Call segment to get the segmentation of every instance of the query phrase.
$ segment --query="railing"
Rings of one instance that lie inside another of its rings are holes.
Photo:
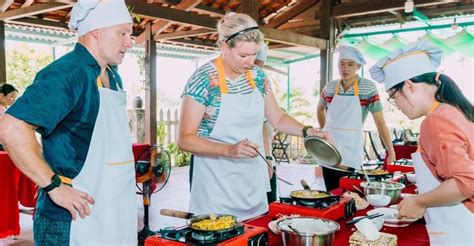
[[[162,125],[164,128],[164,143],[168,144],[177,142],[178,132],[179,117],[178,110],[176,109],[175,108],[173,114],[171,109],[166,110],[166,115],[163,109],[160,109],[158,122],[158,126]],[[160,132],[158,132],[158,138],[162,137],[160,136]]]

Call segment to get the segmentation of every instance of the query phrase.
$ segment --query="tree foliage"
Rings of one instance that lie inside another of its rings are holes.
[[[7,78],[7,82],[13,85],[22,93],[26,87],[30,85],[33,81],[36,73],[49,64],[52,60],[52,55],[47,53],[45,49],[35,49],[27,44],[22,44],[12,48],[6,51]]]

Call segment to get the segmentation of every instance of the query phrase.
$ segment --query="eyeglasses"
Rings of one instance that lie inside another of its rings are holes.
[[[399,88],[396,89],[392,92],[394,93],[391,93],[387,99],[387,100],[391,105],[396,106],[395,98],[394,97],[396,93],[401,89]]]

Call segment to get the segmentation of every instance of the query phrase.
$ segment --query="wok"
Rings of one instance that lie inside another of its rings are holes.
[[[161,209],[160,212],[161,215],[179,218],[186,219],[188,219],[186,223],[188,227],[195,231],[203,232],[224,233],[230,231],[239,226],[239,222],[237,217],[232,215],[226,214],[215,214],[216,219],[219,219],[221,217],[226,216],[230,216],[235,222],[230,227],[223,229],[214,230],[210,229],[202,229],[195,226],[194,227],[195,223],[211,218],[211,214],[195,215],[193,213],[175,210],[167,209]]]
[[[304,189],[302,190],[295,190],[290,193],[290,197],[291,197],[298,203],[300,203],[304,205],[311,205],[315,203],[316,202],[327,199],[333,197],[331,193],[325,191],[315,190],[310,189],[308,185],[305,180],[301,180],[301,183]],[[321,195],[321,197],[315,197],[313,196],[318,196],[316,195]]]

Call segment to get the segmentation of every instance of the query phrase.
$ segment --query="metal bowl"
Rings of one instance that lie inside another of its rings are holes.
[[[281,220],[277,223],[277,227],[280,229],[284,246],[330,246],[334,245],[334,240],[336,231],[340,230],[340,225],[334,221],[320,218],[310,217],[292,217]],[[317,231],[303,230],[299,231],[298,223],[303,223],[307,222],[314,222],[318,223],[322,222],[329,227],[323,231]],[[293,226],[290,229],[287,225]]]
[[[392,204],[396,204],[398,201],[400,197],[402,191],[405,187],[405,185],[400,183],[392,182],[387,182],[382,181],[378,182],[372,182],[368,183],[366,182],[362,182],[360,186],[364,188],[364,193],[366,196],[372,194],[381,194],[390,196],[391,198],[389,205]]]

